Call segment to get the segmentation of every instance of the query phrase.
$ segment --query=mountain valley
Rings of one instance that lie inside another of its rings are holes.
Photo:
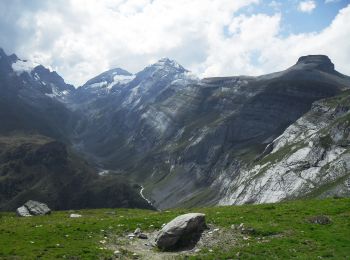
[[[58,209],[85,207],[152,207],[141,195],[148,199],[157,208],[185,207],[273,202],[308,197],[349,196],[350,160],[350,117],[350,78],[336,71],[330,59],[323,55],[312,55],[300,57],[296,64],[284,71],[255,77],[249,76],[221,77],[200,79],[173,60],[164,58],[135,74],[116,68],[105,72],[88,81],[77,89],[66,83],[57,73],[37,64],[22,60],[13,55],[8,56],[0,49],[0,132],[1,136],[0,167],[0,187],[9,187],[1,190],[21,190],[36,186],[43,190],[43,186],[57,187],[43,194],[33,192],[29,195],[7,192],[1,193],[1,208],[11,209],[28,198],[46,200]],[[70,163],[39,170],[45,163],[47,152],[31,167],[25,159],[18,159],[14,154],[22,154],[26,159],[49,144],[63,152]],[[63,197],[45,198],[46,194],[59,194],[59,182],[75,183],[82,181],[81,188],[66,190],[64,194],[77,195],[75,205],[64,201]],[[83,198],[87,193],[93,194],[89,205]],[[109,172],[100,177],[97,172]],[[122,190],[122,197],[115,196]],[[21,175],[27,175],[29,182]],[[17,137],[23,141],[17,143]]]

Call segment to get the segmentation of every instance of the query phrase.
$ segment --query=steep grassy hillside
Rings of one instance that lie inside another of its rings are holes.
[[[350,199],[328,199],[324,200],[310,200],[296,201],[274,204],[217,207],[186,210],[179,209],[161,212],[143,210],[123,209],[80,210],[75,213],[83,214],[81,218],[69,218],[70,212],[65,211],[55,212],[48,216],[24,218],[16,217],[14,213],[2,213],[0,221],[0,259],[115,259],[113,251],[118,250],[118,258],[123,259],[133,259],[137,258],[154,259],[181,259],[188,257],[187,259],[325,259],[347,259],[350,254]],[[211,230],[206,232],[206,240],[201,243],[193,250],[185,252],[171,253],[160,252],[151,248],[145,251],[140,250],[140,245],[151,242],[144,240],[140,242],[127,239],[127,234],[134,231],[136,227],[140,227],[150,236],[155,230],[159,230],[162,225],[176,216],[190,211],[205,213]],[[315,224],[309,221],[314,217],[324,215],[330,218],[331,223],[325,225]],[[253,228],[254,232],[243,234],[232,228],[232,224],[238,226],[240,223]]]

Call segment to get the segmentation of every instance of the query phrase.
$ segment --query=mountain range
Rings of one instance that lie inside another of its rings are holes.
[[[336,71],[330,59],[323,55],[311,55],[300,57],[296,64],[283,71],[255,77],[249,76],[220,77],[200,79],[175,61],[166,57],[134,74],[120,68],[111,69],[89,80],[82,86],[75,88],[67,83],[55,72],[41,65],[20,59],[15,55],[7,55],[0,48],[0,209],[12,209],[26,199],[38,199],[53,204],[55,208],[102,207],[128,207],[163,208],[272,202],[307,197],[350,196],[350,77]]]

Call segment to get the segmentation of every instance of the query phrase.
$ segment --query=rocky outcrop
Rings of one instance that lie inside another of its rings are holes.
[[[205,215],[200,213],[189,213],[177,217],[165,225],[159,233],[156,238],[156,246],[162,250],[173,250],[178,249],[184,247],[193,247],[199,239],[201,234],[206,227],[205,219]]]
[[[33,216],[46,215],[51,214],[51,209],[44,203],[39,202],[37,201],[29,200],[22,206],[18,208],[17,208],[16,212],[18,216],[24,217]]]
[[[350,196],[350,190],[347,184],[350,179],[350,148],[349,144],[350,136],[350,92],[347,91],[333,98],[322,100],[314,103],[311,111],[306,114],[285,130],[283,134],[274,140],[269,146],[273,146],[271,152],[263,156],[256,162],[237,170],[237,176],[231,180],[226,179],[222,176],[222,191],[224,195],[219,204],[234,204],[275,202],[287,199],[305,197]]]
[[[303,56],[298,59],[297,65],[303,65],[307,68],[316,68],[323,71],[328,72],[334,72],[334,65],[328,57],[324,55],[306,55],[308,56]]]

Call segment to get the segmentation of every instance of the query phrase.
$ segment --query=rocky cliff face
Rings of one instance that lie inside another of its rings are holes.
[[[230,179],[223,173],[215,185],[220,185],[223,198],[219,200],[222,205],[233,204],[274,202],[288,199],[304,197],[349,196],[350,192],[350,92],[347,91],[336,97],[315,102],[311,110],[286,129],[282,134],[268,145],[264,153],[256,162],[231,170],[236,172],[235,178]]]

